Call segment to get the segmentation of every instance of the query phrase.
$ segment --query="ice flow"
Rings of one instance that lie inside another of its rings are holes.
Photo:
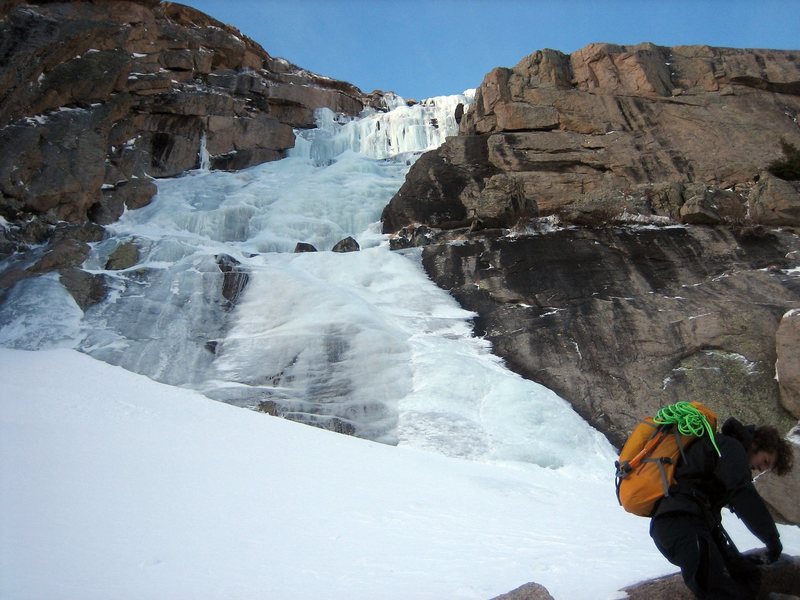
[[[82,314],[56,281],[41,282],[35,292],[42,301],[67,306],[57,327],[22,290],[9,305],[0,343],[10,347],[32,349],[66,345],[165,383],[194,388],[215,399],[387,443],[419,447],[452,456],[483,460],[520,460],[551,468],[590,463],[602,470],[614,453],[602,436],[583,422],[561,397],[506,370],[485,341],[471,336],[471,315],[425,276],[417,251],[391,252],[378,222],[381,211],[398,189],[415,158],[457,133],[455,106],[472,102],[472,92],[434,99],[410,107],[397,97],[388,111],[367,110],[359,118],[346,118],[323,109],[317,113],[318,128],[297,133],[297,145],[288,158],[234,173],[199,170],[178,178],[158,181],[158,195],[148,207],[128,212],[109,229],[111,237],[96,245],[85,267],[106,276],[112,290],[107,299]],[[129,269],[114,271],[104,269],[112,250],[130,241],[139,249],[139,262]],[[350,235],[362,246],[360,252],[334,253],[331,246]],[[238,297],[225,298],[220,291],[227,280],[242,289]],[[298,241],[313,244],[320,252],[293,253]]]

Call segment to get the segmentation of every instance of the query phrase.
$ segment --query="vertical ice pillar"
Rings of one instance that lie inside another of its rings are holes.
[[[199,155],[199,170],[204,171],[210,171],[210,157],[209,153],[207,149],[207,132],[204,130],[201,135],[200,141],[200,145],[198,153]]]

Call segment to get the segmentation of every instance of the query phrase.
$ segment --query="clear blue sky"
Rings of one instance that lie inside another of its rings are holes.
[[[187,4],[233,26],[262,45],[266,51],[319,74],[347,81],[367,92],[377,89],[394,91],[406,98],[421,98],[458,93],[479,85],[487,72],[498,66],[512,66],[525,56],[544,47],[570,53],[592,42],[631,44],[647,41],[666,46],[692,44],[746,48],[800,49],[800,3],[796,0],[437,0],[183,0]]]

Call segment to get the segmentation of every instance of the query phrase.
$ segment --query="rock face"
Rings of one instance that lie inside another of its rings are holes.
[[[476,312],[475,333],[485,336],[512,369],[549,387],[571,402],[579,413],[620,445],[640,416],[653,413],[662,405],[684,399],[700,399],[748,422],[773,422],[788,430],[800,414],[781,405],[775,375],[776,348],[775,337],[784,313],[798,305],[800,280],[784,269],[796,265],[781,258],[799,243],[795,235],[777,232],[735,233],[723,228],[674,227],[661,229],[566,229],[546,234],[491,236],[486,232],[464,234],[458,244],[429,244],[423,250],[424,267],[439,285],[450,290],[463,306]]]
[[[392,232],[416,222],[448,228],[474,224],[482,226],[512,226],[521,216],[559,214],[575,223],[602,223],[623,213],[661,216],[688,223],[709,224],[750,221],[774,225],[798,225],[800,217],[796,186],[764,177],[765,166],[781,156],[780,138],[800,146],[797,116],[800,111],[800,52],[739,50],[699,46],[667,48],[646,44],[629,47],[595,43],[570,55],[546,49],[530,55],[513,68],[497,68],[488,74],[476,94],[475,103],[461,120],[460,134],[418,164],[384,213],[384,231]]]
[[[725,418],[733,415],[748,423],[772,423],[787,432],[800,417],[796,359],[799,340],[795,312],[800,306],[800,280],[797,275],[800,214],[800,184],[776,178],[764,169],[782,154],[780,139],[800,146],[800,66],[797,53],[692,47],[664,48],[647,44],[631,47],[592,45],[570,56],[547,50],[532,54],[512,69],[495,69],[486,76],[473,105],[461,120],[459,135],[419,159],[383,214],[383,231],[395,233],[393,247],[424,246],[423,261],[431,277],[477,315],[475,326],[513,370],[556,391],[619,447],[638,420],[670,402],[698,399],[707,402]],[[797,523],[790,498],[800,489],[795,481],[762,488],[778,515]]]
[[[270,55],[238,31],[188,7],[167,2],[110,0],[106,2],[5,2],[0,10],[0,212],[9,222],[33,215],[63,221],[110,223],[118,218],[125,206],[132,209],[147,203],[156,191],[151,178],[174,176],[202,165],[214,169],[237,169],[282,157],[294,144],[293,128],[314,126],[313,110],[323,106],[351,115],[363,110],[362,93],[349,84],[317,76]]]
[[[782,399],[786,405],[786,409],[793,414],[800,414],[800,354],[797,350],[800,339],[800,311],[792,310],[783,315],[776,333],[776,350],[777,354],[776,369],[776,377],[779,383]]]

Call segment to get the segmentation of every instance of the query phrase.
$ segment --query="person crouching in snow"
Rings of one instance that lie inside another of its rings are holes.
[[[773,426],[745,426],[734,418],[728,418],[716,438],[720,453],[719,457],[708,436],[689,446],[676,469],[676,482],[655,509],[650,527],[650,534],[660,552],[672,563],[680,567],[684,581],[697,598],[753,599],[760,585],[759,562],[771,563],[779,558],[783,549],[775,523],[753,483],[752,471],[773,471],[782,477],[792,469],[793,457],[790,443],[781,437]],[[766,547],[764,556],[742,556],[721,526],[721,509],[728,506]]]

